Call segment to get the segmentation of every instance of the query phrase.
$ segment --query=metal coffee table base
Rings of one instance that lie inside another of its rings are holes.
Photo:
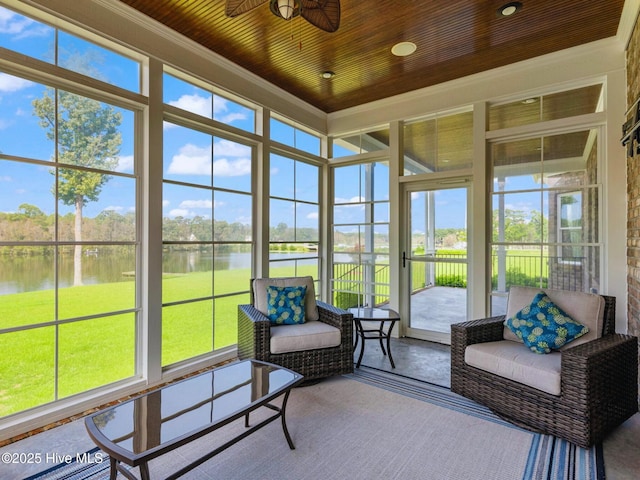
[[[92,414],[84,419],[89,435],[96,444],[110,456],[110,480],[116,480],[118,471],[130,480],[138,480],[132,471],[124,466],[139,467],[141,480],[150,480],[149,461],[244,417],[245,431],[163,479],[177,479],[260,429],[277,420],[281,420],[282,429],[290,449],[295,449],[286,424],[286,409],[291,389],[303,381],[303,377],[295,372],[269,363],[252,360],[245,360],[211,370],[139,396],[135,398]],[[262,406],[276,412],[255,425],[250,427],[250,413]],[[271,403],[278,398],[283,398],[280,406]],[[182,415],[189,415],[189,421],[181,421]]]
[[[286,407],[290,391],[286,391],[281,408],[270,404],[262,405],[277,412],[276,414],[269,417],[253,427],[249,428],[249,412],[245,416],[245,427],[249,429],[207,454],[165,478],[167,480],[173,480],[179,478],[200,465],[234,445],[251,434],[269,424],[278,418],[281,418],[283,431],[288,444],[291,450],[295,449],[294,445],[287,428],[285,415],[286,411]],[[118,471],[130,480],[138,480],[129,470],[122,467],[119,461],[110,456],[111,467],[110,480],[116,480]],[[150,480],[150,475],[148,467],[148,462],[144,461],[139,464],[140,475],[142,480]],[[221,427],[236,419],[234,419],[219,425]]]

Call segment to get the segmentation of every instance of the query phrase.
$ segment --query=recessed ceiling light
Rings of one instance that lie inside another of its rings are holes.
[[[320,76],[324,79],[330,79],[334,77],[335,75],[335,73],[331,71],[323,71]]]
[[[407,56],[415,52],[417,48],[416,44],[409,42],[401,42],[394,45],[391,50],[392,54],[398,56]]]
[[[529,98],[522,100],[521,104],[532,104],[537,102],[537,98]]]
[[[497,9],[497,13],[498,17],[506,17],[510,16],[514,14],[522,8],[523,4],[518,1],[510,2],[504,5]]]

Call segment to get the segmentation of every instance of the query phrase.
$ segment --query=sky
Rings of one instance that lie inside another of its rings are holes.
[[[193,185],[185,186],[166,183],[163,192],[163,215],[167,217],[192,217],[197,216],[247,224],[251,223],[251,148],[247,145],[164,122],[163,178]],[[0,153],[47,162],[53,159],[55,146],[34,114],[33,101],[43,96],[48,86],[0,72]],[[96,78],[138,93],[139,66],[137,62],[62,32],[59,36],[59,66],[84,72],[89,64]],[[53,214],[55,206],[52,193],[54,177],[49,166],[0,160],[0,212],[15,212],[23,202],[35,205],[46,214]],[[250,132],[255,132],[256,114],[252,109],[172,76],[164,74],[164,103],[216,120]],[[0,7],[0,46],[52,64],[55,37],[53,28]],[[271,169],[272,190],[285,198],[312,201],[318,198],[317,186],[313,186],[314,168],[296,162],[295,193],[290,182],[294,163],[291,159],[274,156]],[[113,175],[103,188],[98,201],[87,203],[83,214],[93,217],[106,209],[122,213],[135,211],[135,181],[130,177]],[[114,107],[122,116],[121,131],[122,141],[114,173],[134,174],[134,112]],[[274,225],[282,221],[292,224],[295,215],[298,226],[318,226],[318,208],[300,203],[294,216],[294,202],[277,202],[272,212]],[[297,145],[319,154],[319,139],[274,119],[272,126],[274,139],[285,142],[296,141]],[[73,207],[59,205],[60,213],[72,212]],[[85,59],[82,71],[77,65],[79,56]],[[213,187],[225,189],[211,193],[213,169]]]

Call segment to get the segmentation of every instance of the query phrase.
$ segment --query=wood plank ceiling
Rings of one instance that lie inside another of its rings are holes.
[[[225,17],[225,0],[120,0],[141,12],[328,113],[439,83],[616,35],[624,0],[521,0],[522,9],[510,17],[498,17],[497,10],[509,0],[341,0],[341,23],[337,32],[328,33],[314,27],[299,17],[288,22],[270,13],[268,2],[236,18]],[[409,40],[417,45],[416,53],[406,57],[396,57],[389,52],[393,44]],[[323,71],[336,72],[331,80],[320,77]]]

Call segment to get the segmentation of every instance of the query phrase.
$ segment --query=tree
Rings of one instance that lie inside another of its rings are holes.
[[[111,177],[95,170],[113,170],[117,164],[122,139],[119,129],[123,117],[112,106],[103,104],[98,101],[63,91],[57,91],[47,88],[42,98],[33,101],[34,114],[40,118],[40,125],[47,130],[47,138],[57,141],[57,161],[62,164],[71,165],[85,168],[59,168],[58,174],[57,197],[66,205],[75,206],[74,236],[76,243],[82,241],[83,208],[88,202],[97,201],[104,185]],[[82,285],[82,246],[77,243],[74,250],[74,285]]]
[[[511,243],[521,243],[523,242],[534,243],[546,240],[548,234],[547,230],[548,221],[541,212],[534,210],[529,211],[521,210],[515,210],[506,208],[503,213],[504,223],[503,241]],[[499,212],[497,209],[493,211],[493,237],[494,241],[499,241]]]

